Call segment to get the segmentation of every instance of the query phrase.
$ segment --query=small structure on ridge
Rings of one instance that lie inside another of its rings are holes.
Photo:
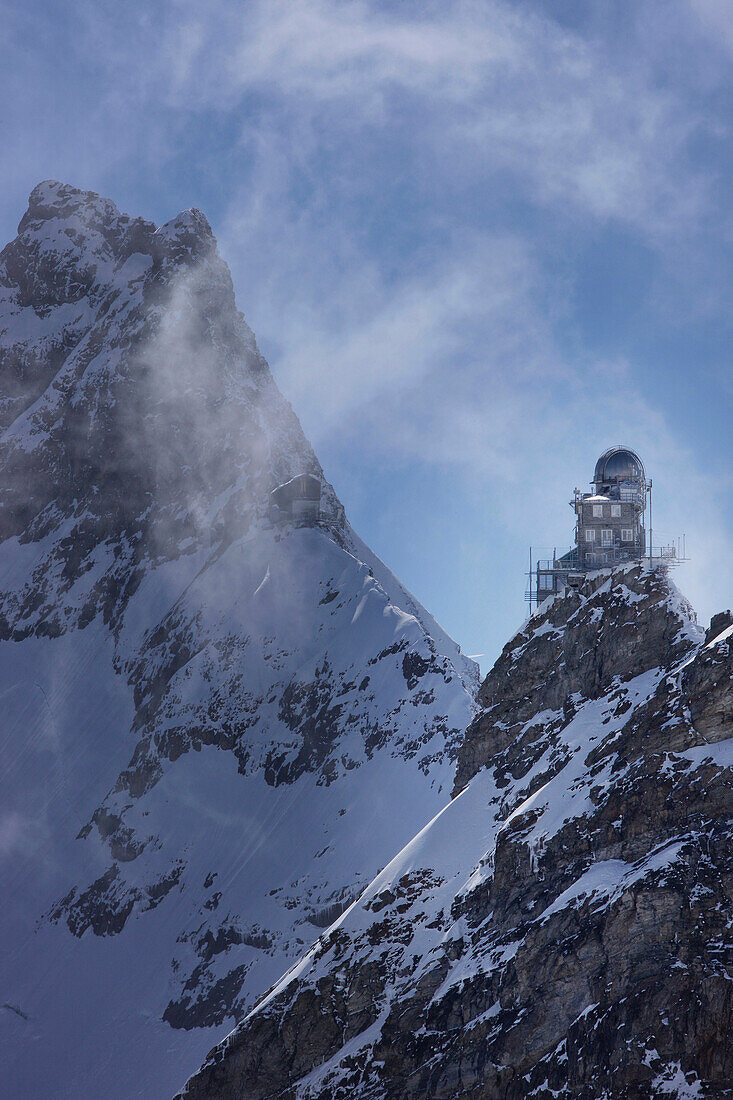
[[[302,473],[272,490],[270,494],[269,515],[273,522],[290,520],[298,525],[313,526],[318,524],[320,516],[320,505],[322,486],[319,478],[310,474]]]
[[[552,559],[538,559],[533,568],[532,553],[530,549],[530,583],[527,596],[531,606],[569,586],[577,586],[588,572],[646,558],[657,563],[674,564],[684,559],[674,544],[653,548],[652,543],[652,481],[647,479],[643,463],[637,453],[624,446],[614,446],[605,451],[597,461],[592,482],[593,492],[582,492],[576,487],[570,505],[576,514],[575,547],[559,556],[554,551]],[[645,520],[648,513],[649,524],[648,539]]]

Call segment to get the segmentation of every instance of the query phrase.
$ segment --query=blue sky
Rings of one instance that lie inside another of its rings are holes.
[[[637,0],[576,4],[566,0],[432,3],[310,0],[55,3],[4,1],[2,22],[0,238],[11,240],[34,183],[51,176],[111,196],[122,209],[162,222],[190,205],[205,210],[233,273],[238,300],[283,391],[290,397],[355,527],[469,653],[482,653],[484,668],[524,616],[523,589],[528,547],[569,546],[572,531],[571,490],[588,483],[598,453],[619,441],[638,449],[655,484],[655,535],[670,539],[685,531],[692,560],[676,577],[705,619],[733,598],[733,481],[731,477],[731,130],[733,14],[727,0]]]

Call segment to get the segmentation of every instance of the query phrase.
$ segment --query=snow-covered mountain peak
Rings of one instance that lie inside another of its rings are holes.
[[[36,314],[47,317],[51,310],[78,302],[89,295],[98,299],[108,285],[114,269],[135,253],[149,252],[155,225],[141,218],[132,218],[120,212],[113,202],[92,192],[81,190],[53,180],[47,180],[36,186],[30,194],[28,208],[18,226],[18,237],[5,248],[0,259],[0,282],[9,298],[22,307],[30,306]]]
[[[131,583],[152,561],[226,543],[266,514],[268,493],[277,483],[305,470],[324,479],[324,506],[334,512],[337,502],[290,406],[279,393],[250,330],[236,307],[230,275],[203,214],[187,210],[160,228],[120,213],[109,200],[52,181],[35,188],[18,237],[0,253],[0,350],[3,356],[0,405],[6,427],[0,439],[3,480],[0,492],[0,533],[35,548],[35,569],[49,597],[39,601],[10,585],[0,608],[10,631],[38,629],[51,615],[56,631],[63,627],[49,588],[66,594],[65,626],[91,613],[87,592],[81,602],[72,595],[87,583],[92,564],[106,556],[117,578],[112,615],[119,618]]]
[[[91,224],[95,219],[110,222],[122,220],[131,221],[127,215],[121,213],[112,200],[105,198],[94,192],[81,189],[54,179],[48,179],[38,183],[29,194],[28,208],[19,226],[19,233],[23,232],[28,223],[77,214]]]
[[[352,530],[292,409],[279,391],[235,300],[231,277],[203,213],[187,210],[160,227],[128,216],[97,195],[49,180],[35,188],[17,238],[0,253],[0,690],[5,704],[4,766],[0,781],[0,867],[10,900],[0,915],[0,992],[19,1012],[0,1013],[3,1082],[12,1095],[145,1097],[172,1092],[210,1046],[449,797],[458,743],[474,712],[477,668]],[[269,491],[302,472],[322,481],[321,512],[313,528],[269,517]]]
[[[215,246],[215,241],[209,222],[203,213],[195,207],[182,212],[157,229],[153,237],[153,253],[156,257],[165,256],[178,260],[188,257],[194,258],[203,254],[210,248]]]

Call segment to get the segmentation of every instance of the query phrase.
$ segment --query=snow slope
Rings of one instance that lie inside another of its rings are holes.
[[[34,190],[17,238],[0,254],[0,625],[3,769],[0,778],[0,943],[0,1073],[7,1095],[122,1098],[170,1095],[220,1039],[449,796],[460,737],[473,716],[476,668],[340,517],[336,494],[324,479],[323,522],[312,530],[272,524],[267,517],[268,490],[298,472],[323,473],[234,303],[231,279],[202,213],[186,211],[161,228],[121,214],[108,200],[49,180]]]

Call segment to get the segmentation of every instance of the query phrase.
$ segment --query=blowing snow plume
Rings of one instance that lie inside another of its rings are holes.
[[[449,796],[461,734],[472,718],[476,668],[351,530],[291,407],[282,397],[235,303],[231,280],[203,214],[189,210],[161,227],[126,216],[97,195],[48,180],[33,191],[17,237],[0,255],[0,464],[0,623],[3,760],[0,831],[3,882],[0,1064],[8,1094],[122,1098],[171,1094],[202,1058]],[[269,491],[301,472],[322,480],[321,521],[309,528],[268,518]]]

